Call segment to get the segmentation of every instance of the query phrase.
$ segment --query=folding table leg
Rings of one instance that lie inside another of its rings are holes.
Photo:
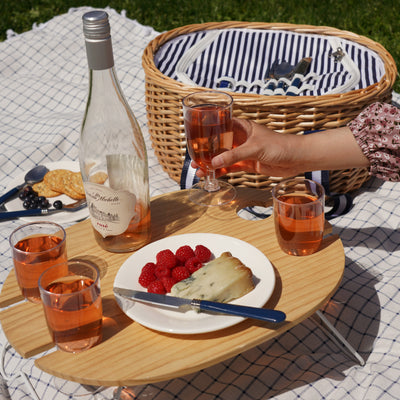
[[[119,387],[116,389],[115,390],[113,394],[113,400],[120,400],[120,396],[122,391],[124,387]]]
[[[135,394],[131,391],[126,386],[122,386],[115,389],[113,395],[113,399],[111,400],[132,400],[136,399],[136,398]]]
[[[351,345],[340,333],[329,321],[323,314],[319,309],[311,318],[315,324],[323,330],[325,334],[333,340],[338,347],[344,350],[358,361],[361,366],[365,366],[365,361],[359,354]]]

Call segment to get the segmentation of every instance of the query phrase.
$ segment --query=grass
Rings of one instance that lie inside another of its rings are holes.
[[[67,12],[69,8],[87,5],[102,8],[108,6],[118,11],[125,10],[128,18],[135,19],[142,24],[151,26],[158,31],[162,31],[193,23],[234,20],[242,21],[275,22],[329,26],[354,32],[372,39],[382,44],[391,53],[397,65],[400,60],[400,8],[397,0],[108,0],[0,0],[0,40],[5,40],[7,28],[19,33],[32,29],[32,23],[39,23],[44,22],[59,14]],[[395,90],[400,92],[400,83],[396,82]]]

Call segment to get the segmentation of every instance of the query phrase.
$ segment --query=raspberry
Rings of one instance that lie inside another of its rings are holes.
[[[183,265],[184,265],[187,260],[195,256],[193,249],[190,246],[186,245],[185,246],[181,246],[176,252],[175,255],[179,262]]]
[[[161,250],[156,256],[157,264],[158,266],[162,266],[168,268],[173,268],[177,265],[177,260],[174,254],[171,250],[167,249],[165,250]]]
[[[200,260],[200,261],[204,263],[209,261],[211,257],[211,251],[206,247],[202,245],[197,245],[194,251],[196,258],[197,256]]]
[[[160,279],[163,277],[170,277],[171,275],[171,271],[170,269],[163,266],[156,266],[155,271],[154,273],[157,278]]]
[[[147,288],[151,282],[155,281],[156,279],[156,277],[153,272],[144,270],[142,270],[138,280],[139,284],[145,288]]]
[[[141,273],[146,272],[152,273],[154,274],[156,266],[156,264],[152,262],[147,262],[143,267]]]
[[[172,277],[162,277],[161,280],[167,293],[171,292],[172,285],[173,286],[176,282],[176,280]]]
[[[161,280],[156,280],[152,282],[151,282],[146,290],[150,293],[165,294],[166,292],[165,288]]]
[[[184,266],[177,266],[179,267],[175,267],[172,271],[172,277],[178,282],[187,278],[191,275],[188,269]]]
[[[192,257],[186,261],[185,266],[189,271],[191,274],[202,267],[203,265],[203,264],[198,257]]]

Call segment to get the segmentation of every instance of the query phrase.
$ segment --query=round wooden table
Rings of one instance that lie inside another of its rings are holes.
[[[246,220],[237,215],[238,210],[250,205],[268,206],[272,203],[270,191],[247,188],[238,188],[238,197],[234,203],[226,207],[206,208],[195,205],[188,200],[186,191],[175,192],[152,198],[152,242],[171,235],[198,232],[208,232],[233,236],[254,245],[267,256],[273,265],[276,276],[275,291],[265,307],[278,309],[286,312],[287,320],[279,324],[266,323],[248,319],[234,326],[218,331],[204,334],[178,335],[157,332],[144,327],[128,318],[119,308],[112,292],[115,275],[122,264],[132,253],[117,254],[104,251],[95,243],[90,220],[83,221],[67,228],[67,249],[69,258],[79,257],[89,259],[97,263],[101,271],[101,285],[104,315],[103,341],[93,348],[78,354],[55,351],[37,358],[34,364],[44,371],[56,376],[85,384],[107,386],[131,386],[172,379],[194,372],[225,360],[275,337],[311,316],[329,300],[339,285],[344,271],[345,259],[342,243],[338,237],[330,234],[330,225],[326,223],[326,234],[319,252],[305,257],[288,256],[280,250],[275,235],[272,217],[256,221]],[[42,306],[26,302],[21,302],[1,311],[0,318],[4,332],[11,345],[24,357],[30,357],[54,347],[47,329]],[[0,297],[0,306],[4,307],[18,302],[22,299],[13,272],[4,284]]]

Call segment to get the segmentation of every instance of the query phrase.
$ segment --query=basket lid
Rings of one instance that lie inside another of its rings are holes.
[[[180,35],[164,43],[154,55],[154,63],[162,74],[185,84],[215,89],[220,88],[229,91],[269,95],[274,94],[319,95],[343,93],[353,90],[362,89],[380,81],[385,73],[385,65],[379,54],[362,44],[337,36],[295,32],[283,30],[253,29],[243,28],[201,30]],[[311,58],[309,69],[296,83],[293,76],[289,79],[284,77],[275,79],[270,76],[274,65],[285,63],[293,67],[305,58]]]

